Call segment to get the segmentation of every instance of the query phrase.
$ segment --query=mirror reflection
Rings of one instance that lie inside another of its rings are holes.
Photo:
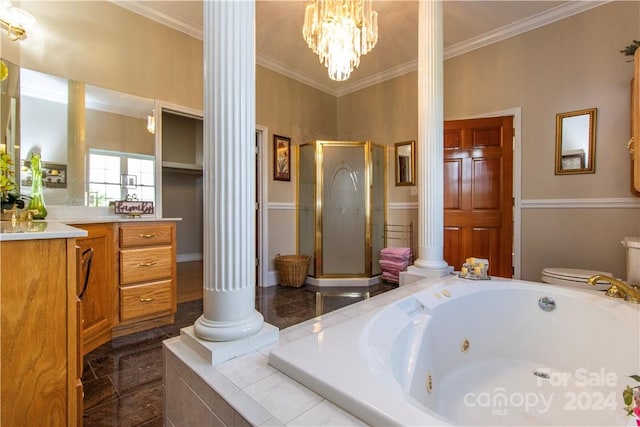
[[[410,186],[415,185],[415,141],[406,141],[406,142],[395,143],[395,152],[396,158],[395,162],[396,178],[396,186]]]
[[[591,173],[595,173],[595,143],[596,121],[596,108],[587,109],[564,113],[557,114],[556,121],[556,175],[561,174],[568,174]]]
[[[43,165],[44,198],[48,205],[71,205],[101,207],[108,206],[110,202],[130,198],[155,202],[155,129],[148,127],[149,117],[153,117],[155,104],[153,100],[122,93],[18,67],[20,78],[19,119],[20,127],[19,136],[14,153],[17,182],[21,194],[30,195],[32,181],[29,160],[32,153],[41,154]]]

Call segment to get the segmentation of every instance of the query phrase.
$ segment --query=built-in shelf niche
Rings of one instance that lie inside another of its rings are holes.
[[[191,113],[169,109],[163,107],[161,111],[162,155],[162,164],[163,168],[188,171],[202,171],[203,145],[203,122],[202,115],[195,112]]]
[[[203,247],[203,116],[201,111],[174,105],[160,104],[156,113],[156,118],[159,122],[158,129],[161,149],[162,205],[162,215],[167,218],[182,218],[176,224],[177,262],[202,260]]]

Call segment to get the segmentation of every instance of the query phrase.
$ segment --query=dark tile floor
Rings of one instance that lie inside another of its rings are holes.
[[[142,426],[149,427],[162,426],[163,418],[162,363],[162,340],[179,335],[181,328],[192,325],[202,313],[202,299],[178,304],[175,323],[115,339],[99,347],[85,356],[83,377],[84,391],[84,426]],[[316,287],[306,285],[300,288],[276,286],[256,289],[256,308],[263,314],[265,321],[282,329],[316,316]],[[323,298],[322,311],[326,313],[363,299],[358,293],[363,288],[341,289],[342,291],[351,290],[351,296],[337,296],[330,292]],[[398,285],[382,284],[368,288],[371,296],[393,289]],[[322,291],[332,291],[324,287]]]

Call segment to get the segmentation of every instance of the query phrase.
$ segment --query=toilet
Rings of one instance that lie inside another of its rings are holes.
[[[587,283],[588,278],[594,275],[603,275],[612,277],[612,273],[600,271],[569,268],[543,268],[541,275],[541,281],[544,283],[586,289],[595,289]],[[632,284],[636,284],[640,283],[640,237],[625,237],[622,243],[626,250],[626,282]],[[611,284],[604,281],[598,281],[595,287],[596,290],[605,290],[609,288]]]
[[[640,237],[626,237],[622,243],[625,247],[627,252],[626,257],[627,262],[626,265],[626,282],[633,285],[640,285]]]
[[[586,289],[594,289],[593,285],[588,285],[587,280],[594,275],[598,275],[613,276],[610,272],[597,271],[593,270],[566,268],[543,268],[541,275],[541,281],[544,283]],[[595,286],[595,290],[605,290],[609,288],[611,284],[604,281],[598,281]]]

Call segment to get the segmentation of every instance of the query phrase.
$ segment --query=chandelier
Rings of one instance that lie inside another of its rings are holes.
[[[328,68],[328,72],[330,79],[337,81],[347,80],[354,69],[358,67],[361,55],[365,55],[376,45],[378,38],[378,19],[377,12],[372,10],[372,0],[314,0],[306,5],[304,23],[302,33],[309,47],[314,53],[318,55],[321,63]]]
[[[27,36],[27,31],[35,22],[35,18],[27,12],[23,10],[13,6],[9,0],[0,0],[0,27],[4,28],[7,32],[10,41],[24,40]]]

